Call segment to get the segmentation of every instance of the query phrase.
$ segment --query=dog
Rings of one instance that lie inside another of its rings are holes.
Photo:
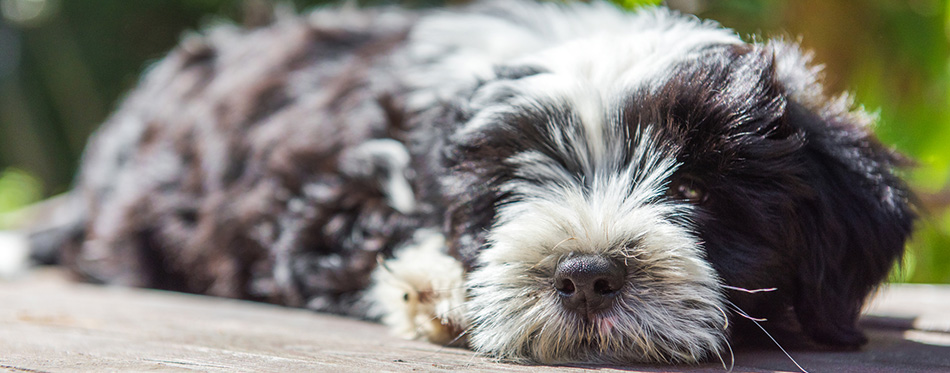
[[[305,15],[281,17],[270,26],[252,30],[223,25],[189,37],[154,66],[89,142],[75,188],[65,199],[67,223],[33,233],[34,247],[56,247],[60,262],[90,281],[256,300],[383,321],[399,336],[465,346],[505,361],[547,363],[694,363],[722,357],[732,345],[760,341],[766,331],[786,345],[812,348],[855,349],[867,341],[855,324],[865,299],[899,261],[916,216],[911,192],[896,172],[909,161],[877,140],[870,130],[875,121],[846,95],[828,95],[821,86],[821,71],[796,44],[782,40],[748,43],[721,25],[658,7],[626,12],[606,3],[537,3],[520,0],[479,2],[466,7],[440,10],[324,8]]]

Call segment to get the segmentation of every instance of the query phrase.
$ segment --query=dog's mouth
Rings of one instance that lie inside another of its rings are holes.
[[[609,308],[605,309],[591,309],[574,312],[577,316],[582,326],[591,326],[598,325],[603,322],[611,322],[611,320],[616,320],[617,316],[613,315]]]
[[[607,310],[597,311],[583,315],[579,315],[577,323],[580,329],[590,331],[581,336],[585,343],[593,343],[593,336],[604,335],[610,335],[614,333],[617,326],[620,321],[620,316],[617,315],[615,311]]]

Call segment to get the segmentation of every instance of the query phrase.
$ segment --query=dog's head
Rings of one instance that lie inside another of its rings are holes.
[[[469,339],[474,348],[504,358],[549,362],[588,361],[695,361],[719,354],[740,309],[771,319],[765,326],[793,329],[821,344],[858,347],[865,339],[854,325],[864,299],[900,258],[913,218],[906,186],[892,173],[902,159],[876,141],[868,127],[872,120],[845,97],[827,98],[816,78],[818,72],[796,46],[780,42],[757,44],[721,42],[717,33],[705,39],[699,29],[680,34],[666,29],[672,35],[581,41],[498,67],[493,78],[483,81],[446,116],[446,147],[440,151],[448,171],[440,180],[448,209],[446,213],[451,253],[469,266]],[[746,294],[730,288],[776,289],[769,293]]]

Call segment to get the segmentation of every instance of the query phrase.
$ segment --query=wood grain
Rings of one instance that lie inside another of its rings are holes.
[[[588,372],[593,368],[602,371],[723,371],[720,363],[695,366],[640,366],[624,367],[582,366],[526,366],[493,361],[469,351],[390,337],[381,325],[300,310],[256,303],[140,289],[116,288],[69,282],[58,270],[37,270],[16,281],[0,283],[0,370],[15,372],[138,371],[277,372],[312,371],[411,371]],[[798,362],[810,371],[901,372],[950,371],[950,287],[897,285],[885,289],[874,301],[864,322],[872,342],[862,351],[847,353],[815,352],[791,352]],[[797,371],[796,367],[779,351],[738,353],[734,372]]]

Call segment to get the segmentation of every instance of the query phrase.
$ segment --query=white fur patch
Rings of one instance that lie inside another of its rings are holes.
[[[446,240],[441,234],[428,230],[419,230],[414,237],[414,243],[398,250],[394,258],[381,263],[373,274],[374,284],[368,294],[376,309],[375,313],[382,315],[382,321],[389,326],[394,334],[411,339],[420,339],[442,344],[452,344],[460,342],[458,337],[468,327],[464,317],[465,288],[463,277],[464,271],[460,263],[446,254]]]
[[[458,93],[480,80],[490,79],[495,65],[522,64],[544,67],[555,73],[590,82],[606,96],[618,93],[613,87],[630,88],[656,77],[666,71],[671,64],[687,57],[699,46],[714,44],[738,44],[742,41],[733,31],[719,27],[718,23],[681,15],[664,8],[642,8],[636,12],[625,12],[604,1],[565,4],[503,1],[489,1],[475,7],[474,13],[439,13],[421,20],[410,36],[407,80],[417,88],[409,97],[409,107],[413,110],[431,107],[438,102],[452,101]]]
[[[404,214],[412,213],[416,207],[416,198],[407,178],[406,173],[409,167],[410,157],[404,145],[395,140],[387,139],[368,140],[354,149],[349,150],[341,156],[340,165],[341,172],[348,175],[375,178],[389,205],[394,209]]]

